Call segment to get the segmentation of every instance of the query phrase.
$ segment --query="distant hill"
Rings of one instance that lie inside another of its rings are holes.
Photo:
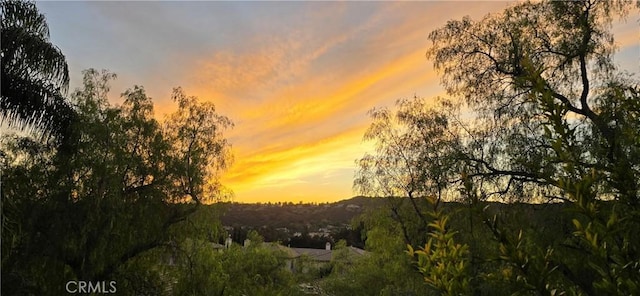
[[[358,196],[332,203],[314,204],[273,203],[259,204],[226,203],[221,205],[224,213],[221,217],[222,223],[236,242],[244,241],[249,230],[256,230],[263,236],[266,241],[279,241],[286,245],[294,247],[306,247],[323,248],[327,241],[334,243],[341,239],[345,239],[349,245],[364,248],[364,243],[361,239],[362,224],[351,229],[351,220],[368,210],[375,209],[386,206],[388,201],[383,198],[373,198]],[[511,221],[509,227],[529,227],[538,231],[553,229],[552,233],[560,235],[570,233],[572,229],[571,222],[563,211],[566,205],[558,203],[540,204],[485,202],[483,206],[487,218],[491,218],[495,215],[499,217],[501,221]],[[467,205],[455,202],[446,202],[442,204],[443,211],[452,213],[449,225],[463,236],[468,232],[470,225],[467,216]],[[475,220],[474,224],[483,222]],[[484,235],[491,236],[490,232]]]
[[[251,228],[271,227],[276,228],[287,228],[293,231],[314,231],[320,228],[331,226],[344,226],[348,225],[352,219],[362,213],[365,209],[379,206],[383,204],[384,200],[377,198],[371,198],[360,196],[332,203],[312,204],[275,203],[257,204],[229,203],[223,205],[224,209],[224,214],[221,218],[223,225],[234,227],[243,226]]]

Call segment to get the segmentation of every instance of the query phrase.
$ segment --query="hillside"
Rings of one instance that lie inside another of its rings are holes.
[[[317,247],[322,248],[327,241],[332,243],[344,238],[351,245],[364,247],[364,243],[361,239],[362,224],[352,230],[351,220],[369,210],[387,206],[387,201],[382,198],[369,198],[360,196],[332,203],[320,204],[295,204],[291,203],[259,204],[226,203],[221,205],[223,212],[221,219],[223,225],[232,236],[234,241],[244,241],[249,230],[255,230],[263,236],[266,241],[277,241],[299,247]],[[562,204],[526,204],[522,203],[508,204],[493,202],[487,202],[485,210],[486,217],[490,218],[496,215],[502,220],[517,221],[514,226],[528,226],[539,230],[548,229],[555,229],[561,233],[567,232],[570,224],[564,217]],[[443,204],[444,210],[454,212],[450,226],[458,230],[463,237],[469,228],[466,206],[460,203],[449,202]],[[477,220],[472,223],[483,223]]]
[[[318,204],[292,204],[294,203],[259,204],[227,203],[223,205],[224,213],[221,218],[223,225],[234,227],[243,226],[253,228],[267,227],[280,228],[287,228],[293,231],[312,231],[330,226],[336,227],[340,226],[347,227],[352,219],[362,213],[366,209],[382,205],[384,200],[375,198],[359,197],[353,198],[332,203]]]

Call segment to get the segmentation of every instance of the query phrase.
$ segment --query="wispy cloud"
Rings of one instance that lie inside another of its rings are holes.
[[[157,115],[172,111],[175,105],[169,100],[172,87],[180,85],[189,94],[215,103],[219,112],[232,118],[237,126],[227,134],[232,143],[236,161],[223,178],[223,183],[235,191],[237,201],[329,201],[350,197],[355,160],[372,147],[360,140],[369,122],[366,112],[375,106],[392,106],[396,99],[416,95],[429,98],[443,93],[438,78],[425,54],[429,46],[428,33],[448,20],[470,15],[476,20],[489,12],[499,11],[507,6],[507,2],[436,2],[80,2],[56,4],[40,3],[50,22],[53,41],[65,51],[74,71],[90,67],[105,67],[115,71],[120,77],[113,88],[116,95],[134,84],[143,84],[155,101]],[[617,40],[621,48],[637,47],[637,22],[615,28],[621,32]],[[78,72],[71,78],[78,81]]]

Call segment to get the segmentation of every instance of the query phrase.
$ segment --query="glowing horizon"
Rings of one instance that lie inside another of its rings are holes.
[[[144,86],[149,96],[154,99],[157,117],[173,110],[170,94],[173,87],[181,86],[186,93],[215,103],[218,112],[231,118],[236,127],[225,134],[233,146],[235,164],[222,176],[222,183],[234,192],[234,202],[333,202],[357,195],[352,189],[355,161],[372,148],[371,143],[362,143],[362,136],[370,121],[366,112],[374,107],[391,106],[397,99],[415,96],[431,98],[443,93],[438,76],[424,55],[429,45],[427,34],[451,19],[459,19],[466,14],[477,20],[489,12],[497,12],[507,7],[508,2],[470,2],[464,4],[465,10],[460,12],[461,2],[131,2],[37,2],[49,25],[52,41],[67,56],[71,77],[71,89],[80,86],[81,70],[86,68],[109,69],[119,76],[112,86],[112,102],[119,102],[119,94],[136,84]],[[629,67],[640,47],[633,19],[613,27],[619,48],[619,64]]]

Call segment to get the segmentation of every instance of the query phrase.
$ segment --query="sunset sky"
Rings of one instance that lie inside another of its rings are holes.
[[[143,85],[155,102],[158,119],[174,108],[170,96],[173,87],[182,86],[186,93],[215,103],[218,112],[231,118],[236,127],[226,134],[233,146],[235,163],[224,176],[223,183],[234,192],[234,202],[290,201],[295,202],[330,202],[351,197],[355,161],[372,148],[361,139],[370,121],[366,112],[374,107],[391,106],[398,99],[416,95],[429,98],[444,94],[438,77],[424,54],[429,46],[428,33],[448,21],[468,15],[477,20],[489,12],[497,12],[510,5],[505,2],[163,2],[149,2],[38,2],[37,6],[46,17],[51,33],[51,41],[63,51],[70,66],[71,88],[80,87],[81,71],[87,68],[108,69],[119,76],[112,86],[112,103],[120,103],[119,94],[134,85]],[[640,17],[631,15],[625,22],[617,22],[614,31],[619,50],[615,60],[630,72],[640,73]]]

